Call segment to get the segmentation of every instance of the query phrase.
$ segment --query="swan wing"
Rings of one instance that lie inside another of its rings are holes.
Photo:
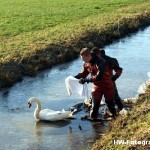
[[[55,112],[54,110],[48,109],[44,109],[39,112],[43,114]]]
[[[68,118],[72,116],[72,112],[70,111],[54,111],[49,109],[45,109],[41,111],[40,112],[40,116],[41,120],[54,121],[62,120]]]

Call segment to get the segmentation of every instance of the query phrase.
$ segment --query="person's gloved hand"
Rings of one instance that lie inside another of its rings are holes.
[[[74,77],[74,78],[79,79],[81,78],[79,77],[81,76],[77,75],[75,76]]]
[[[80,80],[79,78],[79,83],[84,84],[86,81],[87,83],[91,82],[91,79],[85,78],[81,78]]]
[[[112,81],[116,81],[116,80],[118,77],[117,73],[115,76],[114,74],[111,78]]]
[[[81,78],[80,80],[79,78],[79,83],[82,84],[83,84],[87,81],[86,80],[85,78]]]

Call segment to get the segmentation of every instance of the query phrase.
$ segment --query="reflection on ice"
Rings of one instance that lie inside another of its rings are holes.
[[[41,120],[36,122],[35,125],[35,129],[38,130],[42,128],[47,127],[60,128],[65,126],[71,124],[71,120],[67,119],[65,120],[57,121],[53,122],[47,121],[41,121]]]

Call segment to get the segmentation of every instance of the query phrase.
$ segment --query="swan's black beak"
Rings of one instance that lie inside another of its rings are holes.
[[[28,108],[30,108],[32,106],[30,102],[28,102]]]

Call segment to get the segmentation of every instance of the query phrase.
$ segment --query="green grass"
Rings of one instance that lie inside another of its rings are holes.
[[[37,49],[42,49],[53,43],[58,43],[62,45],[70,42],[79,40],[83,36],[90,32],[97,30],[101,30],[107,26],[117,22],[120,18],[129,17],[132,15],[138,14],[150,9],[150,0],[87,0],[79,0],[77,1],[71,0],[16,0],[0,0],[0,62],[10,61],[12,59],[19,59],[27,53],[31,53]]]
[[[0,28],[0,36],[4,36],[6,35],[11,36],[21,34],[24,32],[30,32],[39,31],[48,28],[52,28],[58,25],[71,22],[74,20],[78,21],[80,19],[91,16],[96,15],[96,16],[101,13],[105,13],[110,12],[116,9],[133,4],[136,2],[137,3],[143,2],[143,0],[138,0],[134,1],[128,0],[107,0],[109,1],[101,0],[80,0],[76,1],[72,0],[43,0],[45,1],[37,0],[9,0],[3,1],[5,0],[0,0],[0,17],[1,21]]]

